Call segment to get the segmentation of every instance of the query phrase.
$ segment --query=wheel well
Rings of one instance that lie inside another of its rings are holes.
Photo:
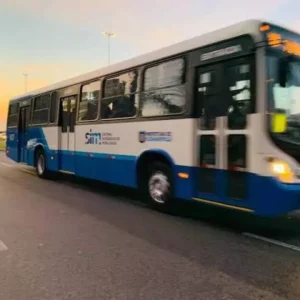
[[[34,166],[36,166],[37,154],[40,150],[41,151],[43,152],[44,150],[42,146],[41,145],[37,146],[34,150]]]
[[[170,167],[172,167],[172,166],[169,160],[163,154],[154,152],[149,152],[142,154],[138,161],[136,169],[137,179],[137,183],[139,187],[141,183],[147,173],[144,171],[147,170],[149,165],[154,162],[160,162],[165,164]]]

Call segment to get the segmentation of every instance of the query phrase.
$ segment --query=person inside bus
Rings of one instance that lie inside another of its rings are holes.
[[[110,118],[118,118],[131,117],[135,115],[136,114],[135,99],[135,93],[137,89],[137,73],[138,72],[134,71],[128,74],[129,78],[128,82],[119,82],[119,84],[117,87],[117,92],[119,96],[118,95],[114,101],[113,100],[113,105],[112,112]]]
[[[230,128],[234,128],[239,129],[244,128],[246,124],[246,115],[248,112],[242,107],[246,105],[246,109],[248,104],[244,103],[243,104],[240,102],[246,102],[246,100],[243,100],[239,101],[235,99],[235,95],[236,96],[242,92],[249,89],[246,84],[243,88],[235,90],[231,90],[229,87],[231,102],[229,103],[228,112],[228,125]]]

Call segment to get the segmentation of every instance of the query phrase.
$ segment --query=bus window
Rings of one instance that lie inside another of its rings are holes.
[[[241,64],[237,65],[231,66],[226,69],[226,74],[227,84],[226,89],[230,91],[231,103],[228,110],[228,127],[231,129],[244,129],[247,124],[247,114],[252,113],[252,107],[253,109],[252,101],[251,88],[252,88],[250,64]]]
[[[58,93],[54,92],[51,95],[51,101],[50,114],[50,118],[49,122],[51,123],[55,123],[56,122],[57,110],[57,94]]]
[[[101,81],[99,80],[97,81],[86,84],[82,86],[80,103],[79,104],[78,121],[87,121],[96,120],[98,117],[98,112],[99,98],[101,86]]]
[[[247,164],[247,139],[245,135],[234,134],[232,135],[228,135],[227,140],[228,152],[227,150],[228,170],[228,177],[227,192],[229,197],[235,199],[245,199],[247,195],[247,183],[248,173],[246,172]]]
[[[49,117],[50,99],[50,94],[44,94],[46,95],[39,96],[34,99],[34,106],[32,120],[32,124],[47,124],[48,122]]]
[[[101,118],[104,119],[127,118],[136,116],[137,110],[138,100],[137,96],[138,88],[138,71],[131,71],[124,74],[105,80],[104,89],[104,96],[101,102]]]
[[[218,67],[214,67],[213,69],[205,70],[201,68],[198,69],[197,82],[196,102],[197,106],[197,116],[201,118],[200,128],[203,130],[211,130],[215,129],[216,124],[216,120],[215,116],[217,108],[219,107],[218,102],[218,76],[217,78],[218,72]]]
[[[173,114],[181,114],[185,108],[185,88],[184,84],[185,64],[184,59],[177,59],[171,61],[165,62],[153,67],[146,69],[144,76],[144,91],[142,97],[142,116],[146,117],[170,115]]]
[[[212,135],[203,135],[200,139],[200,168],[201,166],[199,177],[200,180],[199,185],[199,191],[206,193],[215,193],[216,187],[216,136]]]
[[[14,103],[16,104],[12,104],[9,106],[9,110],[7,124],[8,127],[15,127],[17,126],[18,118],[18,107],[19,107],[18,103]]]

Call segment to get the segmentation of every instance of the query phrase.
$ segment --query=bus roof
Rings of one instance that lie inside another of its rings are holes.
[[[201,47],[246,34],[250,34],[253,38],[255,42],[259,42],[261,38],[259,27],[263,20],[248,20],[239,23],[198,36],[163,48],[146,54],[141,55],[131,59],[118,63],[78,76],[41,88],[11,99],[12,102],[21,98],[29,97],[47,92],[74,85],[79,83],[84,82],[120,71],[139,66],[147,63],[195,49]]]

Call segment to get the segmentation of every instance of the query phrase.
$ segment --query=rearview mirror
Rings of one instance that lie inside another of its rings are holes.
[[[271,132],[274,133],[282,133],[286,132],[287,128],[287,115],[284,113],[280,112],[276,112],[271,115]]]

